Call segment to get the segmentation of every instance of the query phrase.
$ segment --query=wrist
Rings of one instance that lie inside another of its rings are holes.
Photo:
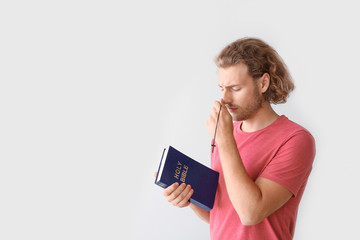
[[[237,146],[236,145],[236,143],[234,138],[232,134],[231,136],[224,136],[220,137],[217,139],[216,140],[216,144],[219,148],[223,149],[233,145]]]

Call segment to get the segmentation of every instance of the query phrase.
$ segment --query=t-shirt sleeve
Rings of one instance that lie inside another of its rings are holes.
[[[274,157],[264,169],[260,176],[278,183],[285,187],[289,190],[296,196],[302,185],[306,183],[312,168],[313,161],[315,156],[315,143],[314,139],[310,133],[306,131],[299,131],[287,139],[278,150]]]

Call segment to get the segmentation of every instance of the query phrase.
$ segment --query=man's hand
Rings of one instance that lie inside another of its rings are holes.
[[[194,191],[191,187],[190,185],[185,185],[187,184],[183,183],[180,185],[176,182],[168,187],[163,191],[163,193],[167,200],[169,202],[175,206],[181,208],[186,207],[190,205],[189,199],[190,199]],[[156,171],[154,174],[155,178],[157,174],[157,172]]]
[[[214,137],[215,130],[219,112],[220,108],[220,105],[222,105],[218,122],[216,137],[215,141],[217,142],[215,143],[221,143],[229,137],[233,137],[233,126],[232,117],[224,104],[218,101],[215,101],[213,105],[212,111],[206,123],[207,129],[212,138],[213,137]]]
[[[180,208],[186,207],[190,204],[189,200],[192,195],[194,191],[191,187],[190,185],[185,185],[187,184],[183,183],[180,185],[176,182],[164,190],[164,196],[166,197],[167,201],[176,206]]]

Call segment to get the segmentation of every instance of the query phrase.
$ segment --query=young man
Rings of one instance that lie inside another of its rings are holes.
[[[275,50],[261,40],[252,38],[244,38],[236,41],[224,48],[216,59],[216,63],[219,68],[218,83],[222,93],[222,98],[220,102],[216,101],[213,106],[212,112],[206,123],[209,134],[214,137],[215,126],[219,115],[215,150],[211,157],[211,167],[220,173],[219,184],[213,209],[209,213],[188,202],[193,192],[190,186],[174,184],[164,190],[164,194],[168,201],[174,205],[180,207],[190,206],[199,217],[210,224],[211,239],[243,239],[252,240],[293,239],[298,207],[310,173],[315,155],[315,141],[309,132],[283,115],[279,116],[272,108],[271,104],[284,103],[294,86],[285,65]]]

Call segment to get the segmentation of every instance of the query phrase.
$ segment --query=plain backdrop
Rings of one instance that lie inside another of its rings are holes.
[[[358,26],[360,19],[356,1],[226,1],[167,1],[163,0],[111,1],[106,0],[20,1],[0,1],[0,239],[180,239],[209,239],[209,226],[196,217],[190,208],[179,209],[166,202],[161,188],[155,185],[153,174],[157,169],[163,147],[171,144],[206,165],[210,165],[210,140],[205,124],[214,100],[221,97],[217,84],[217,69],[213,61],[224,46],[239,38],[248,36],[261,38],[275,48],[285,61],[293,77],[296,87],[286,104],[274,106],[277,112],[286,116],[308,129],[316,139],[317,151],[312,173],[300,206],[295,235],[295,240],[340,239],[359,239],[358,222],[360,197],[358,191],[359,145],[359,72],[360,38]]]

